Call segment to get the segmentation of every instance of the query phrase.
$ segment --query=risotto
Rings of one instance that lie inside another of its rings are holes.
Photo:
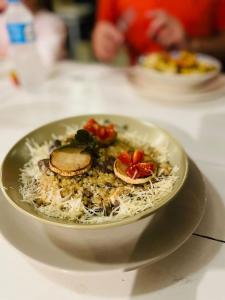
[[[82,129],[75,129],[67,128],[64,136],[54,137],[42,144],[38,144],[34,141],[27,141],[27,146],[30,152],[30,159],[21,170],[20,181],[20,191],[22,195],[22,201],[26,201],[36,210],[45,215],[82,224],[95,224],[113,222],[135,215],[158,204],[164,196],[171,192],[177,179],[177,166],[172,166],[167,157],[167,149],[156,149],[141,140],[139,136],[129,131],[129,128],[116,126],[106,122],[98,123],[93,119],[86,122]]]

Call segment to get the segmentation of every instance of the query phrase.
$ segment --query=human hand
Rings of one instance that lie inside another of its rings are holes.
[[[3,12],[7,7],[7,1],[5,0],[0,0],[0,12]]]
[[[170,15],[166,12],[162,10],[155,10],[147,13],[147,17],[151,19],[150,28],[149,26],[148,34],[149,36],[162,46],[168,49],[175,47],[176,48],[183,48],[185,47],[187,42],[185,30],[179,20],[174,17]]]
[[[92,40],[94,52],[97,58],[101,61],[107,62],[113,60],[118,52],[124,41],[124,38],[122,33],[112,24],[108,22],[103,21],[99,21],[101,22],[98,22],[94,30]]]

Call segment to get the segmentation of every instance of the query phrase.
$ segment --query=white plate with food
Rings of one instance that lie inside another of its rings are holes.
[[[221,75],[205,84],[198,86],[190,87],[186,88],[181,86],[170,85],[166,85],[162,82],[156,81],[149,81],[147,86],[140,78],[130,75],[129,79],[131,83],[137,90],[140,95],[150,101],[160,102],[164,104],[179,104],[184,105],[182,104],[192,103],[212,101],[219,99],[224,95],[225,91],[225,77]]]
[[[113,115],[97,115],[93,116],[79,116],[57,121],[46,125],[35,130],[20,140],[9,152],[3,162],[1,172],[1,180],[2,190],[7,200],[14,206],[25,222],[29,222],[30,226],[25,226],[24,230],[28,231],[32,223],[36,226],[42,226],[47,237],[57,246],[67,252],[71,252],[78,258],[88,262],[92,258],[104,262],[116,262],[114,268],[118,267],[116,261],[127,259],[131,256],[144,233],[154,221],[156,215],[177,196],[184,184],[188,173],[188,158],[184,151],[177,141],[165,131],[154,124],[142,122],[129,117]],[[115,259],[107,255],[112,252]]]
[[[186,87],[192,87],[201,85],[214,78],[220,73],[221,69],[221,65],[220,61],[215,58],[211,56],[199,53],[193,53],[186,51],[182,51],[178,52],[173,52],[169,53],[165,52],[154,53],[140,57],[138,65],[134,67],[132,74],[137,77],[147,86],[149,82],[154,80],[159,81],[163,84],[172,85],[183,88]]]

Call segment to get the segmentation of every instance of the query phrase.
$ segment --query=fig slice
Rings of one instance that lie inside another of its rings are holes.
[[[51,172],[52,171],[62,176],[66,176],[70,177],[78,175],[80,175],[86,172],[91,168],[92,162],[92,158],[90,154],[86,152],[83,152],[83,148],[68,146],[66,147],[62,147],[54,150],[50,155],[49,168],[50,166]]]
[[[147,182],[151,179],[152,175],[147,177],[141,178],[133,178],[129,177],[126,173],[127,165],[124,164],[118,159],[117,158],[114,164],[114,174],[123,181],[129,184],[133,184],[134,185],[139,184],[143,184]]]

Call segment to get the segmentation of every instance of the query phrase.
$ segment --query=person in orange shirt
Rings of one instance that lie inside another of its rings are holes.
[[[225,0],[122,0],[99,0],[98,5],[97,22],[93,32],[93,47],[96,57],[101,61],[108,62],[114,59],[124,42],[127,46],[133,63],[139,55],[161,50],[167,50],[184,49],[197,52],[207,53],[215,56],[223,60],[225,57]]]

